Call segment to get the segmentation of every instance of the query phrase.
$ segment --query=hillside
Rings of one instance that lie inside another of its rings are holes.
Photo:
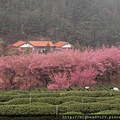
[[[118,0],[56,0],[50,0],[52,1],[46,0],[0,0],[0,36],[3,40],[8,42],[9,43],[13,43],[21,39],[25,40],[31,38],[28,36],[32,36],[38,39],[40,36],[49,38],[54,41],[60,41],[58,40],[67,41],[73,44],[75,44],[77,40],[81,44],[79,45],[87,46],[89,45],[94,47],[98,47],[104,44],[115,45],[119,45],[120,43],[119,41],[120,37],[120,10],[119,5],[120,7],[120,1]]]

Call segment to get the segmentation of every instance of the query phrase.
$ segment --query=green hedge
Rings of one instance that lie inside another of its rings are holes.
[[[16,116],[25,115],[25,116],[32,115],[55,115],[56,113],[56,106],[50,106],[52,105],[48,106],[39,106],[25,105],[6,105],[2,106],[1,104],[0,109],[0,115],[7,116],[12,115]]]
[[[0,115],[7,116],[11,116],[11,115],[16,116],[20,116],[37,115],[56,115],[56,105],[46,105],[48,104],[43,105],[39,105],[35,104],[37,105],[0,105]],[[118,114],[117,113],[113,111],[120,111],[120,107],[118,107],[119,105],[100,104],[96,103],[98,104],[95,104],[91,103],[93,104],[86,103],[82,104],[74,102],[73,103],[71,102],[73,104],[59,105],[58,108],[58,115],[61,114],[67,114],[71,113],[70,114],[74,113],[79,114],[92,114],[90,113],[95,114],[93,113],[97,114],[102,113],[100,114],[104,113],[101,111],[108,111],[106,114],[109,113],[114,114],[114,113]],[[111,110],[109,111],[107,110]]]
[[[5,95],[7,94],[0,95],[0,102],[4,102],[17,98],[29,98],[31,96],[33,98],[47,97],[57,97],[60,95],[57,93],[42,93],[40,94],[30,94],[32,95],[28,94],[24,94],[12,95]]]
[[[47,103],[55,105],[60,104],[60,100],[57,98],[47,97],[49,98],[36,98],[38,99],[34,98],[29,99],[31,98],[19,98],[11,100],[5,103],[5,104],[14,105],[24,104],[28,104],[38,102]]]
[[[93,97],[87,97],[79,96],[81,97],[77,96],[70,96],[66,97],[63,97],[61,98],[63,102],[63,103],[69,101],[74,101],[82,103],[91,102],[96,102],[96,99]]]
[[[14,96],[10,95],[1,95],[0,98],[0,102],[5,102],[15,98]]]
[[[10,116],[12,117],[8,116],[10,117],[0,117],[0,120],[61,120],[61,117],[57,116],[38,116],[40,117],[36,116],[38,117],[30,116],[18,117]]]
[[[37,102],[32,104],[20,105],[0,105],[0,115],[5,116],[20,116],[37,115],[56,115],[56,109],[57,111],[58,116],[60,114],[67,114],[71,113],[70,114],[74,113],[78,114],[82,113],[80,114],[89,114],[100,113],[102,111],[106,111],[110,110],[112,115],[112,110],[114,115],[114,111],[120,111],[120,104],[109,104],[103,103],[105,104],[97,103],[81,103],[73,101],[68,101],[70,102],[67,102],[57,106],[55,105],[43,104],[39,102],[37,104]],[[58,111],[57,109],[58,107]]]
[[[69,101],[83,103],[95,103],[93,102],[102,103],[100,104],[105,103],[114,104],[118,104],[120,103],[120,99],[116,97],[96,97],[98,98],[90,97],[83,97],[73,96],[75,97],[71,96],[67,96],[69,97],[49,97],[33,98],[18,98],[14,99],[4,102],[0,102],[0,105],[4,105],[4,104],[8,105],[6,104],[13,105],[26,104],[38,102],[51,104],[53,105],[57,105],[68,102]]]
[[[75,103],[71,104],[69,103],[65,104],[66,103],[62,104],[65,108],[66,106],[67,112],[73,111],[76,112],[81,112],[85,114],[92,113],[94,113],[106,110],[115,110],[116,109],[117,110],[118,109],[119,111],[120,107],[119,108],[120,104],[116,104],[112,105],[105,103],[104,104],[98,103],[82,103],[84,104],[80,103]]]
[[[15,92],[13,91],[14,92],[10,92],[8,93],[4,92],[1,94],[0,95],[0,102],[6,101],[16,98],[29,98],[31,94],[32,99],[33,98],[48,97],[61,97],[72,96],[87,97],[109,97],[116,96],[116,97],[120,95],[120,92],[112,91],[71,91],[55,92],[46,92],[48,93],[44,92],[40,93],[42,92],[35,93],[37,92],[30,92],[32,93],[25,91],[25,93],[22,91],[17,93],[15,90]],[[14,93],[16,94],[13,94]]]
[[[108,97],[109,98],[105,97],[104,98],[96,99],[96,101],[102,103],[115,104],[120,104],[120,98],[116,97],[110,97],[112,98]]]
[[[105,115],[103,114],[108,115],[119,115],[120,114],[120,110],[104,110],[106,111],[101,111],[93,114],[96,115],[96,114],[99,115],[99,114],[102,115],[100,114]]]
[[[81,112],[65,112],[67,113],[63,113],[63,115],[83,115],[83,113]]]
[[[51,104],[54,105],[58,105],[64,103],[68,101],[74,101],[82,103],[92,102],[96,102],[96,99],[92,97],[82,97],[74,96],[76,97],[71,96],[69,97],[48,97],[36,98],[38,99],[34,98],[19,98],[13,99],[3,103],[3,102],[0,103],[1,105],[4,104],[8,105],[6,104],[13,105],[26,104],[38,102]]]
[[[120,94],[120,92],[114,91],[78,91],[80,92],[76,91],[78,92],[70,91],[72,92],[66,92],[65,96],[78,96],[91,97],[104,97],[115,96],[119,96]]]

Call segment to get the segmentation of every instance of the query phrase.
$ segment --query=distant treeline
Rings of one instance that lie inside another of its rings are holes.
[[[34,36],[36,37],[41,36],[49,38],[53,40],[54,41],[52,42],[61,40],[70,42],[71,43],[75,44],[77,40],[80,45],[84,46],[88,46],[89,45],[94,47],[98,47],[102,45],[103,44],[115,45],[119,45],[120,43],[120,9],[120,0],[0,0],[0,35],[3,39],[8,41],[8,43],[13,43],[21,39],[25,40],[28,39],[28,36]]]

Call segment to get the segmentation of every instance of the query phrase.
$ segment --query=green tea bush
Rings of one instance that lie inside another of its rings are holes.
[[[73,92],[66,93],[66,96],[78,96],[91,97],[106,97],[111,96],[110,92],[108,91],[83,91],[75,92],[71,91]],[[114,93],[111,95],[119,95],[119,93],[114,94]]]
[[[120,98],[112,98],[114,97],[110,98],[99,99],[99,102],[103,103],[116,104],[120,104]],[[97,98],[97,100],[98,100],[98,99]]]
[[[113,100],[119,97],[115,97],[113,96],[111,97],[99,97],[95,98],[96,100],[96,102],[102,102],[102,103],[106,101],[107,102],[108,100],[108,102]]]
[[[15,96],[8,95],[1,95],[0,98],[0,102],[5,102],[10,100],[15,98],[13,97]]]
[[[31,96],[33,98],[47,97],[58,97],[59,95],[60,94],[50,93],[46,93],[48,94],[44,93],[46,94],[42,93],[40,94],[30,94],[32,95],[28,94],[24,94],[12,95],[7,95],[5,94],[0,96],[0,102],[4,102],[17,98],[29,98]]]
[[[5,102],[5,104],[12,105],[26,104],[34,103],[37,102],[46,103],[50,104],[57,105],[62,103],[62,99],[53,97],[43,97],[41,98],[36,98],[38,99],[34,98],[19,98],[13,99],[9,101]]]
[[[0,102],[0,105],[4,105],[6,103],[4,102]]]
[[[42,106],[28,105],[3,105],[5,106],[1,105],[0,108],[0,115],[7,116],[14,115],[15,116],[26,115],[24,116],[33,115],[55,115],[56,113],[56,106],[50,106],[52,105],[48,106],[50,105],[46,106]]]
[[[48,97],[34,98],[18,98],[10,100],[4,103],[5,104],[7,104],[11,105],[9,104],[13,105],[26,104],[37,102],[46,103],[54,105],[58,105],[69,101],[75,101],[80,103],[95,102],[96,102],[96,99],[92,97],[82,97],[74,96],[76,97],[70,96],[66,97]]]
[[[39,102],[33,102],[28,104],[33,105],[42,106],[49,105],[53,105],[51,104]]]
[[[36,93],[31,94],[31,97],[37,98],[42,97],[59,97],[60,96],[59,93],[53,93],[55,92],[51,93],[48,93],[44,92],[46,93],[42,92],[44,93],[40,93],[36,94]]]
[[[18,105],[25,104],[29,104],[37,102],[41,103],[39,102],[44,103],[49,103],[49,99],[45,99],[47,100],[45,102],[44,98],[42,99],[37,98],[39,99],[32,98],[34,99],[26,98],[15,98],[17,99],[13,99],[5,103],[7,105]]]
[[[63,113],[63,115],[83,115],[83,113],[81,112],[65,112],[67,113]]]
[[[24,91],[18,91],[20,92],[14,91],[16,92],[12,91],[9,91],[11,92],[2,92],[4,93],[0,94],[0,98],[3,97],[6,99],[6,97],[9,98],[19,98],[23,97],[24,98],[28,98],[30,96],[35,98],[44,97],[61,97],[72,96],[76,96],[91,97],[104,97],[115,96],[119,96],[120,94],[120,92],[114,91],[70,91],[54,92],[49,91],[51,92],[32,92],[34,91],[28,92],[26,90],[24,94]]]
[[[79,91],[80,89],[80,88],[75,86],[71,86],[70,85],[69,90],[75,91]]]
[[[39,99],[39,102],[48,103],[53,105],[57,105],[62,103],[62,99],[54,97],[43,97]],[[34,100],[37,101],[35,99],[31,100],[34,101]]]
[[[31,102],[29,98],[15,98],[17,99],[13,99],[5,103],[7,105],[14,105],[25,104],[29,104]]]
[[[106,111],[101,111],[93,114],[96,115],[96,114],[99,115],[99,114],[102,115],[100,114],[105,115],[103,114],[110,115],[119,115],[120,114],[120,110],[104,110]]]
[[[49,115],[51,116],[35,116],[37,117],[33,116],[26,116],[16,117],[12,116],[6,117],[0,117],[0,120],[61,120],[61,117],[57,116],[53,116]]]
[[[29,94],[29,91],[23,90],[11,90],[5,93],[8,95],[12,95],[25,94]]]
[[[77,96],[70,96],[66,97],[63,97],[61,98],[63,102],[62,103],[70,101],[74,101],[82,103],[91,102],[96,102],[96,99],[93,97],[83,97],[79,96],[81,97]]]
[[[76,104],[71,104],[65,105],[65,104],[63,105],[67,108],[67,112],[73,111],[76,112],[81,112],[85,114],[92,113],[100,112],[101,111],[115,109],[116,105],[112,105],[108,104],[104,103],[106,104],[96,103],[82,103],[84,104],[80,103],[74,103]]]

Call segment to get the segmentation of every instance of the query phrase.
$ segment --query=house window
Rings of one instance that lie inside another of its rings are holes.
[[[44,49],[46,47],[41,47],[39,48]]]

